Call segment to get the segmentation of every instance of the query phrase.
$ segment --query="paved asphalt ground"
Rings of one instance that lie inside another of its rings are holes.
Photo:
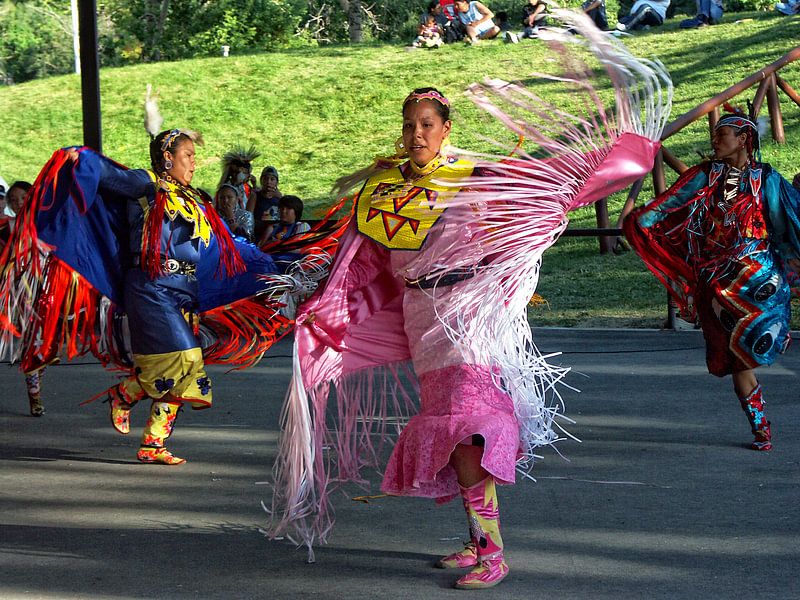
[[[557,446],[568,461],[549,450],[536,468],[537,481],[501,488],[501,512],[511,574],[499,587],[482,593],[451,590],[456,573],[430,568],[435,558],[457,547],[466,525],[458,503],[437,507],[430,501],[400,497],[358,503],[343,494],[334,498],[338,519],[329,545],[318,549],[316,564],[305,564],[306,553],[286,541],[269,541],[258,530],[267,521],[259,503],[270,496],[266,484],[275,452],[278,413],[290,372],[290,345],[282,342],[259,367],[235,374],[214,368],[215,406],[209,411],[182,413],[169,447],[190,462],[178,467],[140,465],[133,459],[147,408],[134,409],[134,432],[126,438],[111,430],[104,403],[80,408],[76,405],[114,381],[96,363],[54,366],[43,381],[47,414],[41,419],[28,417],[22,377],[13,368],[0,369],[0,599],[288,599],[292,598],[427,599],[470,597],[529,599],[800,599],[800,407],[797,402],[800,355],[796,348],[761,375],[775,438],[773,453],[756,453],[745,448],[751,434],[728,382],[706,374],[699,332],[545,329],[534,332],[540,350],[565,352],[553,360],[575,368],[567,381],[583,391],[565,393],[568,414],[577,421],[569,428],[582,442],[566,441]]]

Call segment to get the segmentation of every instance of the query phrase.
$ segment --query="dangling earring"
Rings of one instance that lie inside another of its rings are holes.
[[[164,163],[164,167],[166,171],[168,171],[173,168],[174,165],[173,164],[171,160],[167,159],[166,159]]]
[[[402,135],[396,139],[395,144],[395,157],[399,158],[403,158],[407,156],[407,151],[404,144]]]

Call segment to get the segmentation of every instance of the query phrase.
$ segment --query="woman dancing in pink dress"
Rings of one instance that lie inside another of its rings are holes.
[[[541,255],[567,226],[567,212],[620,190],[649,171],[668,112],[671,83],[659,66],[634,59],[619,42],[603,36],[583,17],[563,12],[561,16],[584,32],[592,50],[606,64],[617,93],[616,111],[607,115],[588,82],[588,69],[565,80],[590,99],[592,111],[584,117],[570,117],[517,85],[497,81],[470,88],[470,97],[519,135],[538,144],[537,158],[517,147],[508,159],[460,158],[447,142],[452,126],[449,100],[434,87],[413,90],[402,103],[402,130],[395,155],[341,181],[340,189],[363,184],[355,198],[354,218],[344,236],[326,284],[298,309],[293,377],[283,414],[283,430],[276,467],[270,535],[297,535],[311,548],[315,541],[325,541],[333,522],[328,497],[331,488],[346,481],[363,482],[361,467],[380,465],[381,444],[394,430],[400,433],[384,472],[382,489],[386,494],[429,497],[441,502],[462,497],[471,539],[464,549],[437,560],[436,567],[471,569],[455,582],[458,589],[492,588],[508,574],[500,528],[496,484],[513,484],[516,471],[529,472],[537,448],[559,440],[554,419],[562,407],[556,385],[568,369],[550,366],[534,346],[525,308],[535,289]]]

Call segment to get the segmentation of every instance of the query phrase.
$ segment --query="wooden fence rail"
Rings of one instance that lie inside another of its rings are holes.
[[[662,147],[657,155],[651,172],[655,196],[667,190],[665,171],[665,164],[680,175],[689,167],[662,145],[665,140],[704,117],[708,117],[709,137],[713,136],[714,127],[720,117],[720,106],[758,84],[750,109],[750,118],[754,119],[758,117],[766,99],[772,137],[778,143],[786,143],[783,119],[778,91],[782,92],[800,108],[800,94],[778,75],[779,70],[800,58],[800,45],[777,60],[709,99],[667,124],[661,136]],[[621,224],[624,219],[633,209],[643,186],[644,177],[633,184],[614,228],[609,227],[608,208],[606,199],[596,202],[597,228],[568,228],[563,235],[569,237],[598,236],[601,253],[606,253],[623,245]],[[668,298],[667,327],[675,327],[675,306]]]

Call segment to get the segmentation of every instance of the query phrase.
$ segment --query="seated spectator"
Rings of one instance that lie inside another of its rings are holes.
[[[276,168],[272,166],[267,166],[262,171],[260,177],[261,188],[256,193],[251,204],[246,207],[253,213],[254,225],[253,239],[257,241],[263,238],[265,230],[270,226],[278,222],[280,216],[278,204],[282,195],[278,187],[279,181],[279,174]]]
[[[775,4],[775,10],[785,15],[790,16],[800,14],[800,0],[788,0],[785,2],[779,2]]]
[[[420,25],[422,26],[426,24],[430,16],[433,16],[435,22],[439,27],[443,29],[451,19],[444,13],[443,7],[438,0],[431,0],[428,5],[426,11],[420,16]]]
[[[254,222],[252,213],[239,205],[239,197],[236,189],[233,185],[225,183],[219,188],[216,195],[216,207],[217,211],[226,223],[233,234],[239,236],[243,237],[248,240],[252,240],[253,236]]]
[[[654,26],[658,26],[662,25],[666,17],[666,13],[671,0],[637,0],[633,5],[628,16],[622,18],[616,25],[616,30],[623,31],[642,30]]]
[[[695,17],[681,21],[679,27],[683,29],[688,29],[708,26],[718,24],[721,20],[723,12],[722,0],[696,0],[697,11]]]
[[[539,28],[546,25],[547,14],[546,10],[547,6],[545,2],[541,0],[529,0],[523,8],[523,38],[537,38]]]
[[[494,13],[480,2],[473,0],[455,0],[455,7],[459,18],[465,27],[467,40],[469,44],[476,44],[482,39],[491,39],[497,36],[500,32],[500,28],[496,26],[493,21]]]
[[[1,190],[0,191],[0,254],[2,254],[3,249],[10,239],[11,233],[11,228],[13,224],[11,219],[6,212],[6,191],[5,186],[0,186]]]
[[[604,31],[608,31],[609,27],[607,19],[605,0],[587,0],[582,4],[581,8],[600,30]]]
[[[512,30],[512,26],[509,20],[507,11],[498,11],[495,15],[494,21],[499,28],[501,32],[508,32]]]
[[[301,221],[304,204],[297,196],[290,195],[282,196],[279,201],[280,221],[269,228],[265,236],[267,242],[276,241],[282,241],[299,234],[307,232],[311,229],[308,224]]]
[[[218,190],[224,184],[231,184],[236,191],[239,198],[238,202],[241,208],[246,208],[254,198],[255,192],[255,181],[252,175],[252,161],[260,155],[253,145],[248,149],[237,147],[226,153],[222,159],[222,175],[218,186]]]
[[[5,201],[4,214],[11,219],[11,228],[13,232],[13,224],[17,215],[21,210],[25,200],[28,190],[32,187],[30,183],[23,181],[15,181],[9,188],[6,194]]]
[[[464,26],[456,16],[453,0],[431,0],[426,11],[421,18],[420,23],[424,24],[427,20],[428,15],[432,14],[437,24],[440,28],[440,34],[443,42],[447,44],[462,40],[465,34],[465,30]]]
[[[439,0],[439,4],[442,8],[442,12],[447,19],[451,21],[459,21],[455,7],[454,0]]]
[[[436,23],[434,15],[428,14],[426,22],[419,27],[418,36],[411,45],[416,48],[438,48],[444,43],[441,36],[442,32],[440,28]]]

